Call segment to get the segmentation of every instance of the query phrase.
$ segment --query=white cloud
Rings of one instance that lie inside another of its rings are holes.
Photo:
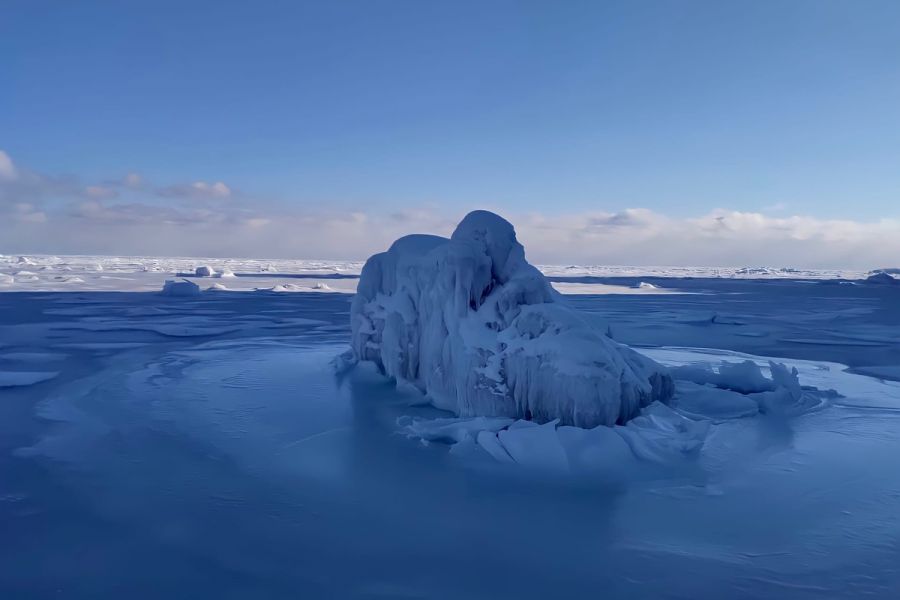
[[[130,187],[135,188],[140,186],[143,182],[142,176],[140,174],[132,172],[127,174],[123,179],[123,183],[126,187]]]
[[[200,200],[205,199],[223,199],[228,198],[232,195],[232,191],[227,185],[220,181],[212,183],[201,181],[196,181],[189,184],[172,185],[157,189],[157,194],[162,197],[175,198],[196,199]]]
[[[219,197],[223,198],[231,195],[231,191],[228,186],[221,182],[216,182],[211,184],[201,181],[199,181],[192,184],[192,186],[198,193],[208,195],[212,197]]]
[[[17,179],[17,170],[12,160],[6,152],[0,149],[0,180],[11,181]]]
[[[108,198],[115,197],[117,194],[116,190],[110,187],[95,185],[90,185],[85,188],[85,193],[88,197],[95,198]]]
[[[21,223],[41,223],[46,222],[47,218],[46,213],[29,203],[21,202],[12,204],[11,209],[8,214],[12,220]]]
[[[158,187],[134,174],[97,184],[83,184],[76,179],[44,176],[13,168],[11,159],[2,153],[9,166],[0,182],[0,252],[99,253],[361,259],[386,248],[398,237],[415,232],[449,235],[466,210],[447,212],[428,206],[389,213],[361,210],[343,212],[284,207],[263,209],[242,201],[223,183],[198,181]],[[630,208],[622,211],[563,214],[499,212],[514,224],[531,260],[542,264],[572,264],[837,267],[865,269],[900,265],[900,221],[888,219],[870,222],[847,219],[824,219],[801,215],[787,216],[720,209],[692,217],[674,217],[643,208]]]
[[[647,210],[550,216],[541,214],[504,214],[514,223],[531,260],[545,264],[578,264],[839,267],[866,269],[900,264],[900,223],[888,220],[870,223],[797,217],[777,219],[756,213],[717,211],[694,218],[672,218]],[[55,215],[56,234],[39,238],[55,242],[53,248],[16,247],[16,251],[95,252],[95,240],[103,240],[103,247],[124,254],[136,253],[189,255],[361,259],[387,248],[396,237],[418,232],[448,235],[462,214],[442,215],[414,211],[388,214],[358,212],[338,213],[284,212],[268,215],[239,211],[162,207],[139,203],[107,205],[94,201],[81,204],[70,216]]]

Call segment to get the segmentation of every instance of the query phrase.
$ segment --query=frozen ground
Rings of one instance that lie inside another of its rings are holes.
[[[336,373],[331,359],[349,345],[350,295],[315,288],[311,281],[353,286],[360,265],[302,262],[230,262],[190,259],[87,259],[28,257],[29,265],[0,258],[0,270],[16,280],[0,288],[0,598],[624,598],[896,598],[900,579],[900,286],[861,283],[864,274],[839,274],[858,281],[841,283],[831,274],[704,277],[700,272],[678,273],[543,269],[559,282],[599,290],[662,290],[668,293],[570,295],[567,302],[607,323],[610,334],[669,366],[777,361],[798,369],[803,398],[798,410],[760,412],[727,390],[681,381],[674,405],[681,422],[651,414],[626,434],[631,446],[602,437],[609,452],[596,457],[588,451],[600,446],[577,432],[548,429],[530,439],[546,450],[536,459],[509,434],[512,462],[489,443],[490,432],[509,425],[455,421],[365,369]],[[210,291],[191,298],[157,294],[164,280],[204,265],[253,277],[189,279],[246,291],[292,283],[310,293]],[[452,443],[462,427],[486,444]],[[81,278],[83,282],[53,283],[56,276]],[[553,454],[557,437],[567,453]],[[441,425],[453,434],[431,435]]]

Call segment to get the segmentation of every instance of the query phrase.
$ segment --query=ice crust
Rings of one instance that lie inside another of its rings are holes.
[[[466,216],[449,239],[430,235],[410,235],[397,240],[387,252],[374,255],[365,263],[351,310],[352,348],[355,359],[374,362],[384,374],[416,386],[437,406],[464,417],[477,416],[506,417],[587,427],[624,423],[654,401],[669,401],[675,388],[664,367],[607,337],[606,330],[569,306],[536,268],[527,262],[512,225],[491,212],[475,211]]]

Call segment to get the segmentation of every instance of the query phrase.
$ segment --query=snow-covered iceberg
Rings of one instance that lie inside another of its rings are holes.
[[[654,401],[669,401],[675,387],[664,367],[607,337],[605,329],[568,305],[534,266],[530,265],[510,223],[490,212],[476,210],[465,217],[449,239],[430,235],[410,235],[397,240],[387,252],[374,255],[365,263],[351,310],[352,348],[355,359],[374,362],[383,373],[416,386],[437,406],[463,416],[506,417],[589,427],[626,422]]]

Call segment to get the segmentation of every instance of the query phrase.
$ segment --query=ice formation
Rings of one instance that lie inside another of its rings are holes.
[[[655,400],[667,401],[673,394],[673,382],[662,366],[607,337],[605,329],[566,304],[537,269],[530,265],[510,223],[487,211],[475,211],[466,216],[449,239],[430,235],[410,235],[397,240],[387,252],[374,255],[365,263],[351,310],[352,348],[355,359],[374,362],[385,374],[418,387],[436,406],[463,416],[493,416],[533,420],[542,423],[558,419],[561,424],[588,427],[626,422]]]
[[[900,279],[896,278],[887,272],[883,271],[880,271],[866,278],[867,283],[883,285],[895,285],[900,283]]]
[[[196,267],[195,274],[198,277],[212,277],[217,274],[215,270],[210,266],[206,265]]]
[[[427,418],[403,417],[397,420],[400,432],[423,441],[453,444],[450,452],[472,459],[485,458],[529,468],[560,473],[589,472],[615,476],[624,472],[637,461],[660,464],[670,464],[697,458],[711,433],[718,424],[765,414],[789,417],[819,409],[834,392],[801,386],[798,369],[773,361],[768,362],[768,378],[757,362],[746,360],[742,362],[723,361],[716,368],[705,362],[686,364],[671,369],[670,374],[675,380],[675,395],[669,406],[654,401],[624,425],[588,429],[562,425],[556,420],[540,425],[530,421],[496,417]],[[705,354],[681,350],[695,358]],[[811,368],[821,371],[822,364],[814,364]]]
[[[199,286],[195,283],[184,279],[180,281],[174,280],[166,280],[162,290],[162,294],[170,296],[195,296],[201,293]]]
[[[640,411],[639,415],[623,426],[585,428],[561,425],[555,420],[540,425],[531,421],[492,417],[428,419],[424,418],[402,418],[398,420],[400,431],[410,437],[426,441],[452,444],[451,452],[471,458],[486,457],[500,462],[538,470],[559,473],[604,472],[608,475],[625,471],[638,460],[661,464],[694,458],[703,446],[711,424],[709,420],[691,420],[659,402],[654,402]]]

